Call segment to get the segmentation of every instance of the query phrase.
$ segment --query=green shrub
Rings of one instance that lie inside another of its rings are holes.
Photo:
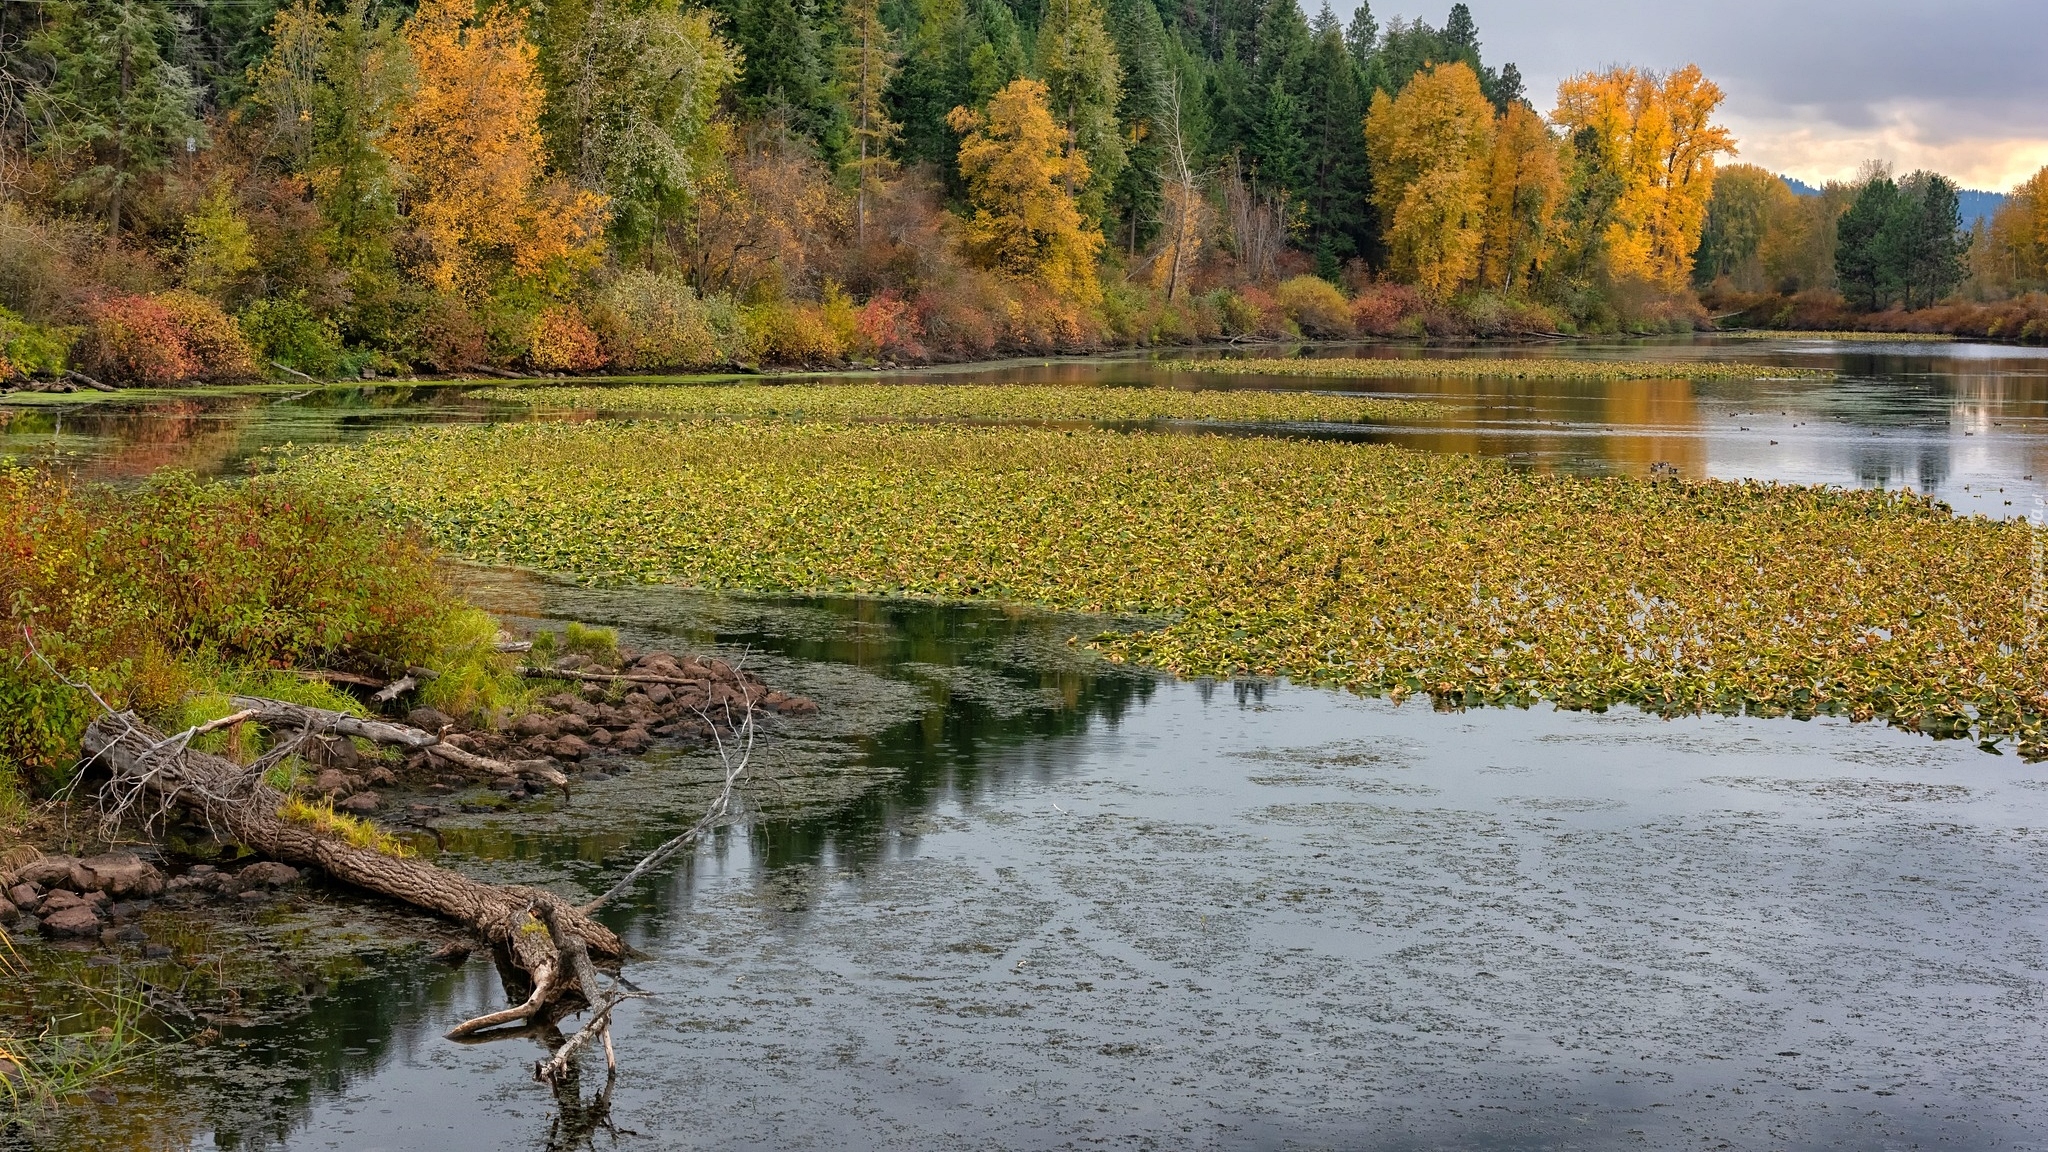
[[[0,380],[17,375],[55,374],[64,370],[70,350],[78,335],[77,329],[47,327],[31,323],[4,308],[0,308]]]
[[[267,298],[254,303],[242,313],[240,319],[242,332],[264,358],[309,375],[326,377],[334,375],[341,364],[343,355],[340,333],[333,321],[316,315],[298,298]]]

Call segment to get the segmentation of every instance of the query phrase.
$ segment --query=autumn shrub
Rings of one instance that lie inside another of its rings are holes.
[[[625,273],[596,296],[591,314],[609,360],[618,367],[640,369],[688,368],[713,364],[727,358],[721,349],[706,304],[680,274],[637,270]]]
[[[1364,334],[1385,337],[1399,335],[1402,322],[1422,311],[1421,296],[1412,286],[1384,281],[1362,285],[1351,303],[1352,320],[1355,330]]]
[[[840,358],[843,350],[819,306],[791,301],[774,301],[741,308],[741,319],[752,358],[766,364],[809,365],[833,362]]]
[[[1256,325],[1249,334],[1271,339],[1293,339],[1302,336],[1300,328],[1284,310],[1275,294],[1255,285],[1244,285],[1237,290],[1245,305],[1257,316]]]
[[[558,305],[542,310],[532,323],[526,359],[530,365],[540,370],[585,372],[604,366],[606,359],[600,339],[579,309],[572,305]]]
[[[913,318],[934,352],[953,357],[985,356],[996,349],[1000,335],[997,318],[1008,298],[995,278],[977,270],[959,269],[955,274],[922,289],[914,299]]]
[[[1344,338],[1353,334],[1354,329],[1350,314],[1350,304],[1336,286],[1315,276],[1301,274],[1278,284],[1274,294],[1276,306],[1305,335],[1326,339]]]
[[[827,279],[819,306],[822,323],[831,335],[834,344],[844,356],[872,357],[878,350],[869,344],[859,322],[860,311],[853,305],[851,298],[837,281]]]
[[[407,359],[444,371],[454,371],[483,361],[487,356],[487,335],[484,325],[464,301],[452,295],[432,294],[417,301],[411,309],[401,337],[401,351]]]
[[[87,371],[110,381],[147,386],[190,380],[219,380],[244,378],[256,375],[255,359],[235,320],[209,299],[178,289],[150,296],[135,295],[113,296],[90,302],[85,309],[87,324],[80,358]]]
[[[262,357],[300,372],[316,376],[332,376],[341,364],[343,350],[339,330],[332,320],[318,315],[306,306],[302,298],[273,298],[258,300],[244,310],[240,318],[242,332]]]
[[[243,484],[209,484],[181,474],[162,474],[136,490],[74,486],[44,473],[0,465],[0,769],[39,789],[54,786],[76,756],[78,734],[95,710],[89,696],[65,684],[28,650],[25,635],[65,679],[92,684],[109,702],[160,720],[176,714],[186,696],[226,668],[331,667],[376,670],[386,663],[433,663],[444,621],[459,607],[440,582],[432,550],[416,537],[387,531],[378,520],[264,476]]]
[[[915,361],[927,359],[927,352],[921,341],[923,334],[913,305],[891,288],[870,297],[862,307],[856,319],[862,343],[880,356],[894,359]]]

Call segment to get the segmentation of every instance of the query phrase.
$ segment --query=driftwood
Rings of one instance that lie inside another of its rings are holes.
[[[709,724],[724,765],[723,787],[698,823],[652,851],[607,891],[578,908],[539,887],[489,885],[418,860],[353,846],[326,830],[284,819],[285,794],[265,783],[266,772],[316,734],[334,732],[423,746],[431,753],[454,751],[423,730],[260,698],[236,697],[237,712],[167,737],[129,711],[116,711],[89,685],[71,681],[49,664],[25,629],[29,649],[61,681],[91,695],[102,713],[84,732],[82,772],[97,765],[109,775],[99,793],[102,819],[110,825],[138,816],[144,827],[178,809],[272,860],[320,868],[333,878],[462,923],[483,936],[531,985],[530,995],[517,1006],[459,1023],[446,1036],[462,1040],[503,1024],[547,1024],[582,1005],[593,1011],[586,1025],[534,1069],[536,1078],[575,1092],[574,1055],[595,1039],[603,1040],[609,1069],[616,1074],[616,1059],[609,1034],[612,1011],[630,996],[620,979],[601,989],[590,954],[622,962],[626,945],[589,915],[728,817],[749,764],[755,728],[751,695],[741,698],[741,717],[725,716],[740,742],[735,753]],[[199,734],[254,720],[270,725],[283,720],[279,733],[294,732],[247,766],[189,747]],[[613,1080],[609,1076],[595,1113],[601,1123]]]
[[[269,727],[283,731],[329,733],[362,738],[372,742],[419,751],[461,767],[499,777],[526,777],[566,791],[568,783],[566,776],[543,761],[504,762],[472,753],[444,742],[441,735],[398,723],[364,718],[318,708],[262,698],[234,696],[231,704]]]
[[[497,1024],[529,1019],[570,1006],[584,996],[574,962],[563,956],[555,938],[575,938],[587,952],[609,959],[622,959],[625,946],[613,932],[550,892],[528,886],[492,886],[422,861],[355,847],[314,827],[278,816],[287,796],[262,781],[261,761],[250,767],[188,747],[191,731],[167,738],[129,712],[108,713],[91,723],[82,739],[89,763],[102,767],[112,777],[100,795],[113,818],[146,798],[159,814],[177,808],[267,858],[320,869],[341,882],[418,907],[467,926],[493,944],[532,984],[532,995],[520,1006],[460,1024],[449,1035],[466,1036]]]

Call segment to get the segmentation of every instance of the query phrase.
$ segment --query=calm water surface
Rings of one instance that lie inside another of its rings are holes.
[[[558,1096],[530,1081],[536,1041],[456,1046],[439,1033],[503,999],[487,957],[450,968],[426,957],[447,933],[429,920],[317,890],[225,932],[272,963],[214,1045],[117,1082],[117,1104],[77,1106],[13,1143],[34,1147],[265,1148],[2030,1148],[2048,1145],[2048,771],[1957,743],[1845,723],[1501,710],[1443,713],[1298,686],[1181,683],[1097,661],[1066,640],[1102,624],[1025,612],[858,601],[721,597],[670,589],[583,590],[515,573],[465,570],[473,594],[517,623],[612,622],[635,644],[720,650],[821,703],[819,716],[779,723],[756,748],[748,819],[607,915],[645,955],[627,974],[651,995],[621,1014],[622,1076],[599,1105],[600,1071]],[[1991,515],[2030,511],[2048,360],[2009,349],[1741,346],[1725,354],[1848,367],[1850,384],[1444,385],[1464,422],[1354,434],[1593,472],[1672,463],[1691,473],[1911,486],[1966,500],[2005,483]],[[715,755],[669,749],[559,805],[435,819],[449,864],[486,877],[591,892],[698,813],[716,781]],[[301,401],[193,413],[178,435],[147,433],[154,415],[63,432],[81,470],[114,476],[173,459],[221,468],[272,440],[348,437],[384,423],[492,416],[444,390],[390,409],[294,409]],[[1147,373],[1141,365],[1011,367],[1010,376]],[[1701,355],[1696,345],[1612,350],[1612,355]],[[40,432],[15,428],[6,448],[33,455]],[[229,947],[180,939],[183,960]]]

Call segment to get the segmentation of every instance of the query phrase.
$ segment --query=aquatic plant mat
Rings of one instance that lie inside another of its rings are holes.
[[[548,407],[681,416],[789,417],[821,419],[874,418],[1098,421],[1353,422],[1430,419],[1448,415],[1452,409],[1439,403],[1366,397],[1233,389],[1191,390],[1150,387],[937,384],[626,385],[578,386],[541,381],[531,385],[492,387],[472,394],[486,399]]]
[[[2044,711],[2042,642],[2033,614],[2029,526],[1960,517],[1917,495],[1755,484],[1536,475],[1490,461],[1379,446],[1261,438],[1159,436],[1038,429],[727,422],[592,423],[438,427],[282,456],[283,472],[378,503],[464,555],[608,581],[663,581],[723,588],[989,599],[1165,618],[1159,630],[1094,638],[1105,653],[1195,676],[1284,675],[1371,691],[1430,693],[1446,704],[1555,702],[1578,707],[1625,701],[1668,713],[1713,710],[1882,717],[1939,733],[2017,739],[2032,753]]]
[[[1731,362],[1634,360],[1600,360],[1535,357],[1412,359],[1333,358],[1172,360],[1159,366],[1167,370],[1214,374],[1335,378],[1501,378],[1581,381],[1767,379],[1833,379],[1833,371]]]

